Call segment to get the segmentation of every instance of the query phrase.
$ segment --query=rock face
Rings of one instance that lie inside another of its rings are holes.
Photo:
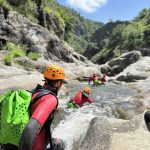
[[[40,60],[37,62],[33,62],[27,60],[29,59],[25,59],[21,58],[22,62],[26,63],[25,68],[27,68],[32,65],[36,66],[40,71],[41,72],[38,72],[34,69],[26,70],[22,67],[14,66],[6,66],[2,64],[0,64],[0,93],[2,93],[9,89],[11,89],[24,88],[29,90],[33,88],[39,83],[39,84],[43,84],[42,79],[43,81],[43,77],[42,72],[46,65],[52,64],[54,63],[62,66],[65,70],[66,78],[65,77],[66,82],[73,82],[70,80],[78,80],[83,81],[85,77],[88,81],[89,78],[92,74],[94,72],[100,73],[97,65],[93,65],[89,64],[89,66],[83,65],[84,64],[79,65],[72,63],[70,64],[59,61],[59,63],[53,62],[44,61]],[[17,60],[19,61],[18,58]]]
[[[89,128],[83,141],[79,149],[80,150],[108,150],[110,141],[111,140],[111,136],[108,129],[105,125],[106,124],[104,119],[95,118],[93,119],[92,119],[90,123]]]
[[[29,90],[30,90],[35,87],[37,83],[41,84],[43,83],[42,80],[43,79],[42,74],[39,73],[34,71],[26,71],[15,67],[11,67],[2,65],[0,65],[1,66],[0,73],[1,71],[0,76],[0,93],[2,93],[9,89],[13,89],[22,88]]]
[[[149,76],[146,80],[142,80],[136,83],[135,84],[136,88],[140,89],[142,92],[141,92],[137,95],[134,97],[133,102],[135,104],[143,111],[146,109],[150,110],[149,109],[150,105],[150,78]]]
[[[150,57],[142,57],[140,60],[135,63],[132,64],[125,69],[122,71],[124,72],[122,72],[116,76],[116,79],[120,81],[124,81],[129,82],[139,80],[148,78],[150,75]]]
[[[150,58],[149,56],[145,56],[143,57],[140,51],[130,51],[132,52],[125,53],[121,55],[121,57],[113,59],[105,64],[104,65],[100,65],[100,72],[103,74],[107,74],[109,76],[113,76],[112,79],[113,80],[123,81],[128,82],[133,82],[139,80],[143,80],[149,77],[150,75]]]
[[[52,32],[51,32],[45,28],[37,24],[31,23],[28,19],[23,16],[20,15],[15,12],[11,12],[9,13],[2,7],[0,7],[1,13],[2,11],[1,18],[2,18],[0,22],[0,39],[4,41],[10,41],[16,43],[16,44],[20,44],[24,46],[27,52],[39,52],[44,58],[48,60],[50,59],[56,61],[61,60],[67,62],[76,62],[80,61],[86,63],[84,62],[88,61],[85,57],[78,54],[74,53],[72,48],[63,43],[63,41],[59,38]]]
[[[117,74],[121,72],[128,66],[133,63],[134,63],[139,60],[142,56],[142,54],[138,51],[133,51],[131,52],[130,52],[122,54],[119,58],[113,59],[110,61],[106,63],[109,67],[110,65],[111,70],[111,74],[113,75]]]
[[[123,120],[112,119],[104,118],[96,118],[92,119],[88,129],[85,137],[79,149],[80,150],[134,150],[138,149],[143,150],[149,150],[150,144],[149,140],[150,136],[150,133],[148,132],[144,123],[143,116],[143,114],[140,115],[135,117],[131,120],[127,121]]]
[[[124,126],[126,123],[127,127],[126,130],[124,130],[121,132],[120,133],[116,131],[113,135],[110,145],[109,150],[134,150],[138,149],[143,150],[148,150],[150,146],[149,140],[150,135],[147,129],[146,128],[143,117],[143,114],[142,114],[138,116],[137,116],[130,121],[125,121],[123,124],[123,121],[120,125]],[[130,130],[127,129],[131,128],[130,129]],[[117,130],[117,127],[116,128]]]

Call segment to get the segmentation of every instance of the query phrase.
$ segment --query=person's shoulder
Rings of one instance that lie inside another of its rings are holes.
[[[57,97],[55,95],[51,94],[46,94],[48,95],[44,95],[40,100],[40,104],[41,103],[48,105],[54,104],[58,105],[59,101]]]
[[[57,96],[53,95],[55,94],[49,93],[41,97],[41,101],[46,100],[57,100],[58,99]]]
[[[82,94],[82,91],[81,90],[79,91],[75,94],[77,96]]]

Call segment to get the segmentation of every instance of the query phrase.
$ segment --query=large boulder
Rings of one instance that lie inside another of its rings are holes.
[[[115,75],[123,71],[125,68],[133,63],[134,63],[139,60],[142,56],[140,52],[138,51],[133,51],[126,53],[122,54],[119,58],[112,59],[112,60],[106,63],[109,67],[110,65],[111,75]]]
[[[138,106],[141,111],[145,111],[143,110],[148,109],[150,108],[150,77],[145,80],[142,80],[138,82],[137,82],[133,85],[140,91],[138,95],[136,95],[133,99],[133,103],[137,105],[135,106]]]
[[[90,123],[89,128],[87,131],[86,135],[79,149],[80,150],[97,150],[95,149],[102,150],[108,150],[109,148],[109,144],[111,140],[111,134],[110,134],[108,126],[105,125],[109,123],[104,121],[108,121],[103,118],[99,119],[100,118],[93,118]]]
[[[42,79],[43,81],[43,77],[41,73],[34,71],[27,71],[22,69],[16,68],[18,67],[13,67],[1,65],[0,74],[0,93],[3,93],[8,90],[13,89],[23,88],[29,90],[30,90],[36,86],[36,84],[43,84]]]
[[[150,56],[150,47],[147,47],[143,48],[138,48],[137,50],[141,52],[142,54],[142,56]]]
[[[124,120],[112,118],[95,118],[91,120],[89,127],[86,133],[86,135],[79,149],[80,150],[128,150],[134,150],[138,149],[143,150],[149,150],[150,144],[149,140],[150,136],[150,134],[146,128],[143,117],[143,114],[142,114],[135,117],[131,120]]]
[[[116,79],[120,81],[124,81],[129,82],[139,80],[148,78],[150,75],[150,57],[142,57],[140,60],[133,64],[132,64],[125,69],[124,70],[124,71],[117,75],[116,78]]]

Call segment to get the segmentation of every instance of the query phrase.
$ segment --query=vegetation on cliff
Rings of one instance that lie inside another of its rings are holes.
[[[85,50],[90,40],[91,35],[100,27],[101,27],[102,23],[97,22],[86,19],[81,16],[77,12],[72,9],[59,5],[56,0],[0,0],[0,4],[4,6],[9,10],[7,11],[16,11],[21,14],[28,18],[33,22],[37,23],[47,28],[52,31],[53,31],[61,38],[67,42],[77,51],[81,53],[84,49]]]

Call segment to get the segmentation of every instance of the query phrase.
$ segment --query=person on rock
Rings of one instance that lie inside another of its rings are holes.
[[[90,97],[89,96],[91,92],[90,86],[89,88],[88,86],[86,87],[82,90],[77,92],[75,96],[70,99],[67,104],[68,108],[72,107],[76,107],[76,108],[84,106],[82,105],[87,102],[92,103],[95,101]]]

